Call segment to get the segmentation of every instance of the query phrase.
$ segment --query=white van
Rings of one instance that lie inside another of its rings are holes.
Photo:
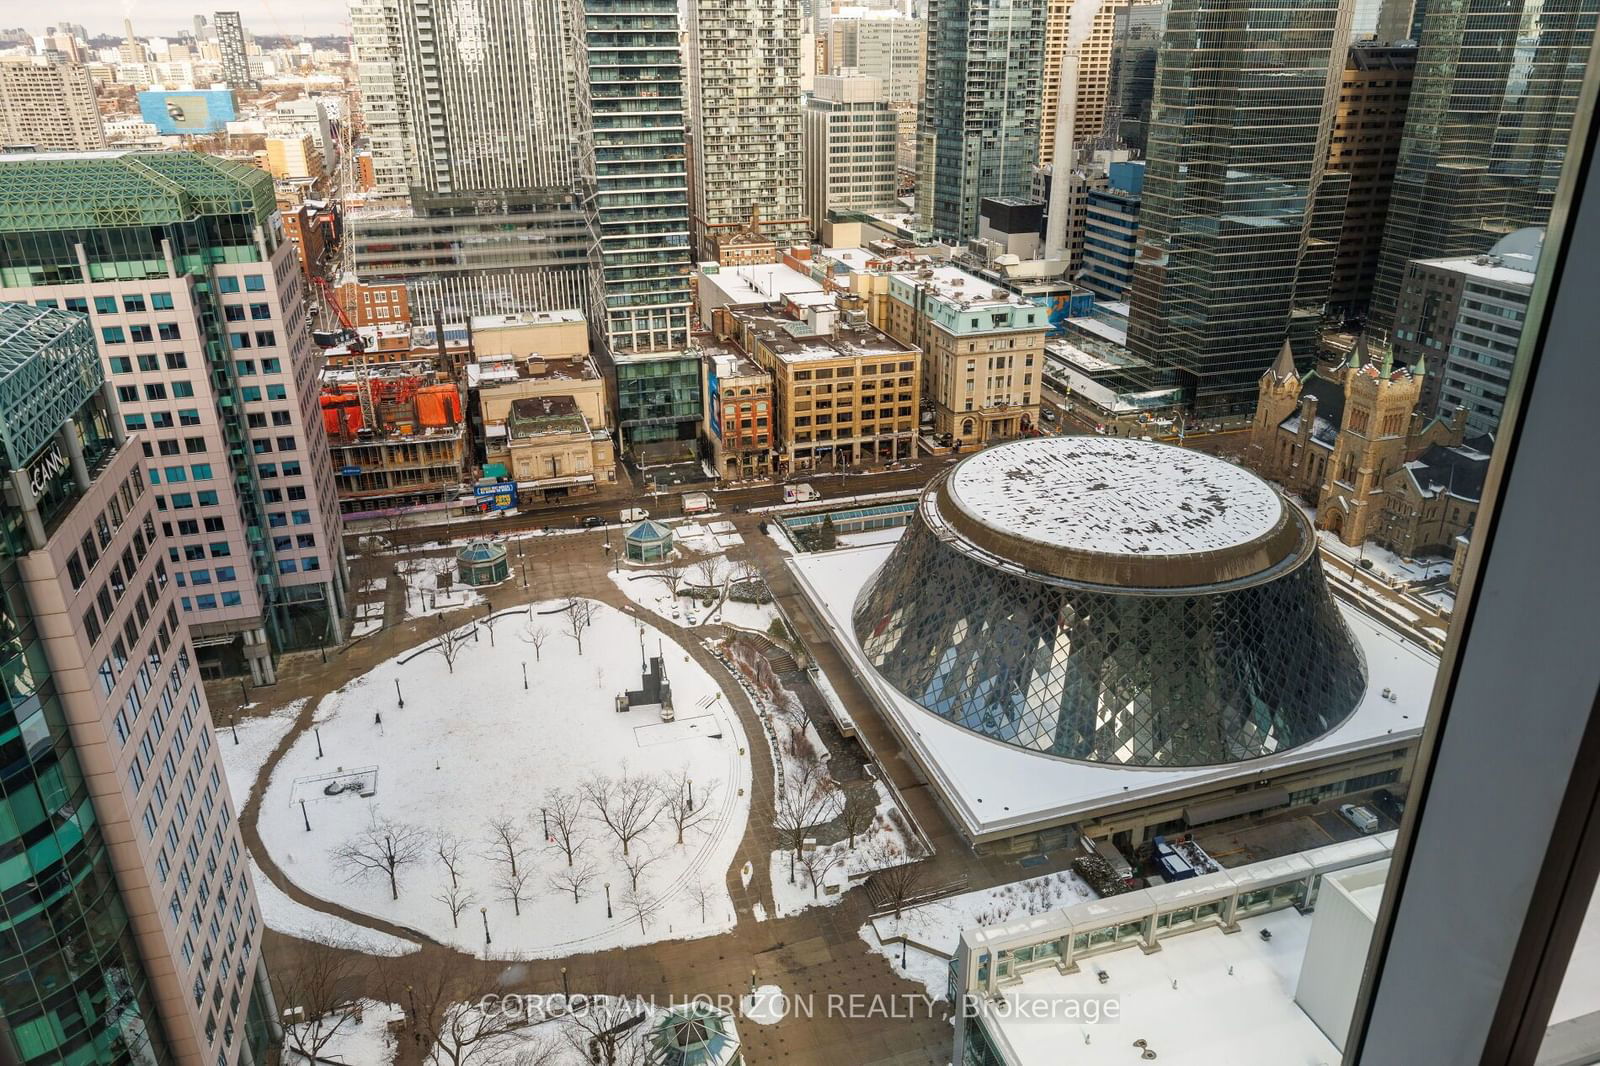
[[[785,503],[809,502],[821,499],[821,495],[810,483],[800,483],[784,486],[783,498]]]
[[[1370,809],[1364,806],[1346,804],[1339,808],[1340,814],[1364,835],[1369,835],[1378,831],[1380,823],[1375,813]]]
[[[620,518],[623,523],[643,521],[649,517],[648,511],[641,508],[624,509],[620,513]]]

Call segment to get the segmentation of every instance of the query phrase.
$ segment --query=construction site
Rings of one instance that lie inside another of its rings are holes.
[[[341,512],[345,519],[454,508],[469,480],[467,467],[470,457],[460,388],[437,370],[431,359],[325,368],[320,403],[334,468]]]

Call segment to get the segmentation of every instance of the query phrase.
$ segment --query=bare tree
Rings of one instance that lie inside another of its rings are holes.
[[[813,899],[819,898],[820,889],[827,875],[840,865],[848,855],[848,851],[834,846],[825,846],[802,852],[798,860],[805,872],[813,890]]]
[[[699,585],[708,588],[717,588],[718,565],[718,556],[709,556],[699,561],[694,570],[694,574]]]
[[[658,787],[650,776],[629,774],[624,763],[621,775],[615,779],[599,774],[592,776],[579,787],[590,806],[591,814],[611,831],[618,841],[624,856],[628,855],[630,843],[650,828],[661,816]]]
[[[697,879],[689,886],[690,898],[698,903],[700,911],[700,921],[705,922],[707,907],[712,898],[712,893],[710,889],[702,879]]]
[[[582,894],[588,890],[597,876],[597,870],[592,861],[586,859],[583,863],[558,868],[549,878],[551,886],[563,892],[571,892],[575,904],[579,902]]]
[[[622,896],[621,905],[626,914],[639,922],[642,934],[646,932],[648,924],[656,915],[658,904],[654,897],[634,889],[628,889]]]
[[[284,1028],[284,1045],[312,1063],[334,1037],[353,1024],[349,988],[359,977],[356,961],[359,957],[353,945],[332,939],[305,940],[286,938],[281,953],[275,957],[270,977],[278,1002],[288,1011],[293,1011],[301,1020]]]
[[[378,809],[373,807],[368,827],[338,847],[333,854],[335,861],[349,870],[348,880],[380,872],[386,876],[391,889],[392,900],[398,900],[398,875],[401,868],[418,860],[427,851],[427,833],[420,828],[409,824],[394,822],[380,816]]]
[[[924,890],[928,870],[927,863],[909,859],[905,852],[895,844],[886,842],[871,852],[871,863],[883,865],[872,876],[872,881],[893,910],[897,920],[901,915],[905,905],[919,897]]]
[[[580,597],[570,597],[567,601],[566,616],[567,634],[576,641],[579,654],[583,654],[582,641],[584,632],[593,621],[593,602]]]
[[[432,1066],[496,1066],[510,1061],[524,1045],[517,1032],[528,1020],[520,1011],[484,1009],[480,1006],[486,996],[499,990],[492,977],[467,954],[452,952],[420,952],[384,960],[373,969],[372,983],[379,999],[400,1005],[403,1013],[397,1037],[410,1040],[415,1054],[406,1060],[427,1062]],[[551,1056],[534,1062],[552,1063]]]
[[[445,659],[449,672],[453,674],[453,667],[461,652],[472,639],[473,629],[471,625],[457,627],[445,620],[445,616],[439,615],[436,622],[437,633],[435,647]]]
[[[536,662],[541,660],[542,647],[550,635],[549,628],[536,624],[535,620],[537,616],[530,610],[525,620],[523,629],[518,635],[521,640],[535,648]]]
[[[685,567],[677,563],[669,563],[665,566],[652,572],[652,576],[666,586],[670,596],[675,598],[686,573]]]
[[[698,796],[685,766],[663,776],[660,785],[661,808],[676,830],[676,844],[683,844],[686,830],[702,827],[714,813],[712,805],[720,782],[716,779],[700,782]]]
[[[502,812],[490,820],[488,839],[489,849],[485,857],[507,868],[514,877],[527,853],[527,826],[521,819],[515,818]]]
[[[463,853],[464,842],[450,830],[438,830],[433,834],[432,845],[434,854],[449,873],[452,889],[459,885],[459,877],[464,860]]]
[[[529,887],[536,868],[526,862],[519,868],[515,869],[509,866],[502,866],[497,875],[496,884],[502,899],[512,902],[515,916],[520,916],[520,903],[532,897]]]
[[[797,861],[805,840],[812,828],[831,817],[837,802],[837,789],[815,763],[793,765],[786,776],[775,806],[774,825],[778,829],[780,842],[790,853],[789,883],[795,883]]]
[[[576,855],[587,842],[587,836],[582,831],[585,820],[583,797],[574,792],[561,789],[548,789],[544,794],[542,811],[544,824],[549,827],[547,846],[557,849],[565,856],[568,867],[572,866]]]
[[[434,899],[446,905],[452,917],[453,928],[459,928],[459,916],[476,902],[476,895],[469,890],[463,890],[453,883],[450,887],[435,895]]]
[[[650,1059],[649,1038],[652,1028],[644,1018],[647,1008],[643,1001],[629,996],[604,995],[595,997],[584,1010],[574,1012],[566,1018],[562,1032],[571,1048],[583,1061],[604,1066],[646,1066]]]
[[[848,834],[848,847],[854,848],[857,836],[865,834],[875,823],[877,811],[876,798],[877,794],[875,789],[869,792],[863,788],[846,794],[845,805],[841,817],[841,826]]]
[[[654,854],[642,847],[637,849],[630,855],[618,856],[621,862],[630,874],[630,886],[633,891],[638,891],[640,880],[649,867],[657,863],[663,857],[658,854]]]

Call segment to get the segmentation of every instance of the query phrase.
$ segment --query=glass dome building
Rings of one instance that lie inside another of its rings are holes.
[[[900,693],[935,715],[995,741],[1062,758],[1125,766],[1186,767],[1232,763],[1282,752],[1321,737],[1353,713],[1367,687],[1363,657],[1326,586],[1309,520],[1265,481],[1222,460],[1179,448],[1119,438],[1063,437],[1022,440],[972,455],[925,489],[907,532],[856,601],[851,624],[870,664]]]

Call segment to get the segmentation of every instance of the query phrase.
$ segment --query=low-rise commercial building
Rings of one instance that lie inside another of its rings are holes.
[[[781,474],[813,469],[879,465],[913,457],[920,402],[919,350],[868,324],[863,310],[840,310],[831,296],[790,297],[780,304],[731,311],[732,339],[757,365],[772,375],[775,412],[777,472]]]
[[[735,481],[770,477],[773,445],[772,375],[760,367],[732,344],[705,343],[700,348],[705,374],[705,413],[703,437],[709,448],[711,465],[721,480]]]
[[[609,432],[594,426],[572,395],[555,394],[513,400],[505,420],[505,446],[509,469],[517,484],[519,497],[545,501],[595,493],[600,486],[616,482],[615,451]]]
[[[931,264],[891,277],[889,335],[922,352],[922,394],[933,406],[935,432],[962,446],[976,446],[1028,434],[1038,422],[1047,318],[1046,309],[955,267]]]

